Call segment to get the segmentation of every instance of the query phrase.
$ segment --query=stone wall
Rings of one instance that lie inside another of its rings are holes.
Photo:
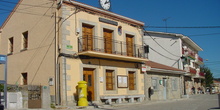
[[[154,73],[150,72],[150,73],[148,72],[147,82],[148,88],[153,88],[153,93],[150,98],[152,98],[149,100],[162,100],[173,99],[177,99],[181,98],[181,84],[180,75],[171,74],[163,73]]]

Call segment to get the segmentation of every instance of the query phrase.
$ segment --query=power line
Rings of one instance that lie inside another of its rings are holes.
[[[220,72],[220,70],[211,68],[210,69],[215,71]]]
[[[13,8],[15,6],[13,5],[0,4],[2,6],[8,8]],[[1,2],[1,1],[0,0],[0,2]]]
[[[215,35],[219,35],[220,33],[212,33],[208,34],[202,34],[190,35],[186,35],[191,37],[198,36],[202,36]]]
[[[38,73],[38,72],[42,66],[43,63],[45,59],[47,54],[48,54],[49,50],[50,49],[52,45],[54,40],[56,39],[54,38],[50,44],[42,59],[39,66],[38,67],[35,73],[34,74],[33,78],[30,83],[31,84],[32,84],[34,80]]]
[[[219,63],[215,63],[205,64],[206,65],[220,65],[220,61]]]
[[[207,63],[220,63],[220,61],[213,61],[211,62],[204,62]]]
[[[41,48],[47,47],[50,48],[52,44],[51,43],[48,45],[42,46],[44,42],[48,39],[48,35],[49,37],[53,31],[52,30],[54,27],[54,25],[53,25],[45,36],[42,40],[40,44],[39,43],[38,47],[32,49],[28,49],[28,51],[30,51],[35,50],[35,51],[30,58],[30,60],[26,63],[28,64],[24,67],[23,71],[26,71],[29,66],[31,66],[31,63],[34,61],[32,60],[36,60],[34,58],[37,56]],[[22,76],[18,77],[18,78],[15,83],[17,83],[21,77]],[[21,52],[17,52],[19,53],[13,53],[13,55],[17,54],[21,54]],[[52,43],[54,40],[53,38]]]
[[[8,1],[0,0],[0,2],[5,2],[5,3],[21,5],[29,6],[29,8],[35,7],[48,8],[55,8],[57,7],[49,6],[42,6],[45,5],[53,2],[49,2],[37,5],[24,4],[17,2],[19,3],[13,2]],[[24,10],[23,9],[19,9],[13,10],[8,9],[0,8],[1,11],[7,11],[5,12],[0,13],[1,14],[3,14],[9,12],[14,12],[26,14],[33,15],[37,15],[42,16],[42,15],[31,12],[32,11],[26,12],[20,10]],[[52,16],[48,15],[44,14],[43,16],[51,17]],[[13,7],[8,7],[11,8]],[[28,8],[23,8],[26,9]]]
[[[150,28],[220,28],[220,26],[183,26],[171,27],[157,26],[145,26],[143,27]]]
[[[212,62],[205,62],[205,64],[220,64],[220,61],[214,61]]]
[[[149,48],[158,54],[168,59],[176,61],[179,59],[175,59],[168,57],[157,51],[151,47],[149,45]]]
[[[27,6],[36,7],[49,8],[46,6],[41,6],[45,4],[34,5],[26,4],[22,4],[18,2],[19,3],[13,2],[8,1],[0,0],[0,2],[3,2],[11,4],[15,4],[16,6],[16,4],[23,5]],[[47,4],[52,3],[50,2],[46,2],[48,3],[44,3]],[[55,7],[54,6],[54,8],[55,8]]]
[[[1,12],[0,14],[8,14],[8,10],[7,12]]]
[[[32,62],[37,55],[38,52],[40,48],[46,47],[49,45],[43,46],[42,46],[44,42],[45,41],[46,41],[48,37],[47,36],[51,35],[52,31],[55,26],[55,25],[51,27],[50,30],[49,32],[48,30],[48,32],[42,40],[38,47],[33,49],[27,49],[30,51],[31,50],[35,50],[34,54],[32,55],[30,59],[27,63],[27,64],[24,69],[23,71],[27,71],[25,70],[30,66],[30,62],[31,64]],[[30,28],[30,32],[34,27],[35,29],[35,25],[36,27],[43,18],[43,16],[41,16],[41,18],[36,22],[32,28]],[[50,8],[44,12],[44,15],[48,12]],[[21,76],[17,79],[16,83],[17,83]],[[50,44],[48,48],[51,48],[49,47],[53,44]],[[54,38],[52,41],[53,43]]]
[[[6,10],[4,11],[14,12],[26,14],[34,15],[38,15],[42,16],[42,15],[31,12],[26,12],[16,11],[4,9],[0,8],[0,10]],[[52,17],[49,15],[45,15],[43,16]]]
[[[181,56],[176,55],[170,52],[162,46],[153,38],[152,37],[148,32],[144,29],[147,34],[154,40],[152,41],[155,41],[158,46],[159,46],[164,50],[170,54],[176,57],[180,58]]]

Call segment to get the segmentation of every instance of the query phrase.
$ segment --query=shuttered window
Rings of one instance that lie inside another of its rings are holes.
[[[135,90],[136,88],[136,76],[135,72],[129,71],[128,74],[129,88],[129,90]]]
[[[114,82],[115,78],[114,71],[112,70],[106,70],[106,90],[114,90],[114,87],[115,83]]]

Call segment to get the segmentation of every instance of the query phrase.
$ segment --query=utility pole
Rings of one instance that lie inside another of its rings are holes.
[[[165,23],[166,31],[167,33],[167,21],[170,17],[166,18],[164,18],[163,20]]]

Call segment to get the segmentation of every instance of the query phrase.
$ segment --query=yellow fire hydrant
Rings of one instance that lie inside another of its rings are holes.
[[[87,82],[85,81],[81,81],[79,82],[78,83],[78,98],[79,96],[78,106],[88,106],[87,95]]]

